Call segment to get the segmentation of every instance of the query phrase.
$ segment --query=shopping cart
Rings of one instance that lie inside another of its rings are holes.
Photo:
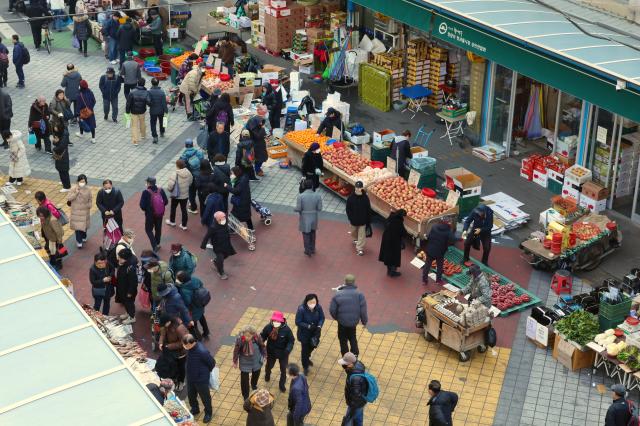
[[[248,249],[253,252],[256,248],[256,242],[255,231],[246,227],[246,226],[231,214],[228,217],[228,224],[231,230],[246,242],[248,243]]]
[[[272,216],[271,212],[269,208],[262,205],[254,199],[252,199],[251,204],[254,209],[260,216],[262,222],[267,226],[271,225],[272,221]]]

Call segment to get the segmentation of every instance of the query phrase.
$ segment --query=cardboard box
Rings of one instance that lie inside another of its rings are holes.
[[[525,179],[529,181],[532,181],[533,177],[533,171],[534,170],[521,168],[520,171],[520,176]]]
[[[594,182],[589,181],[582,185],[582,194],[590,199],[598,201],[602,200],[607,198],[609,194],[608,189]]]
[[[607,209],[607,199],[597,200],[593,199],[586,196],[582,193],[579,201],[579,205],[589,210],[594,213],[599,213]]]
[[[573,371],[584,368],[588,368],[592,367],[595,359],[595,352],[588,348],[579,349],[575,344],[567,341],[557,334],[556,334],[552,356],[555,359],[570,370]]]
[[[271,0],[270,5],[272,8],[277,9],[282,9],[287,8],[287,1],[285,0]]]
[[[573,198],[578,203],[579,203],[581,194],[579,189],[575,189],[574,185],[568,184],[565,180],[565,182],[562,189],[562,197],[565,198]]]
[[[373,142],[375,143],[392,142],[396,136],[394,131],[389,129],[385,129],[378,132],[374,132],[373,135]]]
[[[445,170],[446,184],[449,189],[453,190],[457,187],[464,189],[468,189],[477,187],[481,187],[482,183],[482,179],[478,176],[466,169],[462,167],[458,167],[453,169]]]
[[[548,176],[546,172],[542,172],[534,169],[532,179],[533,182],[545,188],[547,187],[547,176]]]

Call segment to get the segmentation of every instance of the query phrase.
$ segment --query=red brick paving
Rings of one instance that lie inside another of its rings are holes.
[[[387,278],[385,265],[377,261],[381,231],[376,229],[372,238],[368,239],[364,257],[356,257],[346,223],[324,220],[320,224],[317,239],[317,255],[308,259],[303,253],[302,239],[298,229],[297,215],[275,214],[272,226],[266,227],[254,216],[257,239],[257,251],[249,252],[246,243],[236,236],[231,239],[238,253],[225,261],[225,269],[230,277],[228,281],[220,281],[209,265],[210,254],[198,249],[204,230],[199,221],[199,215],[190,215],[188,232],[164,225],[161,254],[163,259],[168,259],[170,243],[181,242],[199,257],[196,274],[212,292],[212,302],[207,306],[206,315],[213,337],[206,345],[213,351],[217,350],[222,338],[228,335],[248,306],[294,312],[307,293],[317,293],[327,314],[333,287],[340,285],[345,274],[352,273],[356,275],[356,283],[367,297],[370,326],[385,326],[406,331],[417,331],[414,324],[416,302],[425,289],[421,282],[421,272],[409,264],[414,252],[408,247],[403,253],[402,277],[394,279]],[[76,252],[65,261],[63,274],[72,280],[78,302],[93,304],[88,281],[88,270],[101,242],[101,235],[92,235],[84,249]],[[490,260],[492,267],[526,288],[531,272],[530,266],[520,258],[518,249],[494,246]],[[138,206],[139,193],[125,203],[125,227],[133,229],[137,235],[134,245],[137,254],[150,246],[144,230],[144,217]],[[499,346],[510,347],[516,330],[519,314],[494,320]],[[134,331],[144,346],[148,348],[149,330],[148,314],[138,313]],[[121,306],[112,302],[112,313],[124,313]],[[434,291],[435,284],[428,287]]]

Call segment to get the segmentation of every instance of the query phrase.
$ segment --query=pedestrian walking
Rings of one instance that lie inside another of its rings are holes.
[[[69,121],[74,118],[74,114],[71,110],[71,103],[66,97],[64,89],[56,89],[54,97],[49,104],[49,111],[52,117],[59,119],[67,126]]]
[[[66,20],[66,15],[65,11],[66,7],[64,0],[50,0],[50,4],[51,12],[54,17],[53,24],[53,30],[58,32],[62,31],[64,27],[64,23]]]
[[[88,56],[87,50],[88,44],[88,40],[90,36],[91,32],[91,28],[89,19],[86,8],[84,5],[84,2],[76,2],[82,5],[81,9],[76,6],[76,16],[73,16],[73,31],[72,35],[76,38],[79,43],[78,51],[83,54],[84,58]]]
[[[434,260],[436,263],[436,284],[444,284],[442,277],[444,269],[444,257],[448,249],[455,241],[455,235],[450,225],[444,221],[440,221],[432,226],[427,238],[426,256],[422,274],[422,278],[423,284],[428,284],[428,276]]]
[[[358,256],[363,256],[366,239],[366,228],[371,226],[371,207],[369,198],[364,189],[364,185],[362,181],[356,181],[354,192],[347,197],[346,208],[346,214],[351,226],[351,235]]]
[[[48,199],[43,191],[37,191],[34,195],[34,199],[35,199],[39,207],[44,207],[49,210],[49,211],[54,218],[59,219],[61,215],[60,212],[51,200]]]
[[[313,183],[312,189],[315,191],[319,186],[319,181],[323,168],[323,160],[319,143],[313,142],[303,156],[301,169],[303,177],[306,179],[310,179]]]
[[[146,123],[145,119],[148,105],[149,105],[149,97],[148,92],[145,87],[146,82],[144,78],[139,78],[137,85],[127,96],[126,94],[126,83],[125,86],[125,94],[127,97],[126,106],[126,113],[130,115],[131,125],[132,141],[134,146],[138,146],[138,144],[141,140],[146,138]]]
[[[5,131],[11,130],[11,121],[13,116],[12,103],[12,99],[10,95],[7,91],[0,88],[0,135],[4,134]],[[8,144],[7,140],[3,138],[2,148],[8,149]],[[2,87],[6,87],[6,83],[5,85]]]
[[[79,117],[78,99],[80,90],[80,82],[82,79],[81,75],[73,63],[67,64],[65,73],[63,74],[63,78],[60,85],[65,89],[65,96],[73,106],[74,121]]]
[[[142,77],[141,68],[139,64],[133,60],[133,55],[131,51],[127,51],[126,57],[126,61],[121,61],[120,70],[120,77],[123,83],[124,87],[124,95],[126,100],[128,101],[130,92],[137,86],[139,81]]]
[[[368,322],[367,304],[365,296],[358,290],[355,284],[355,276],[351,274],[347,274],[344,280],[344,284],[337,289],[336,293],[332,298],[330,306],[330,313],[332,318],[338,322],[338,337],[340,345],[340,351],[343,356],[348,352],[354,353],[356,358],[359,354],[356,327],[360,321],[364,327]]]
[[[94,111],[96,103],[96,99],[94,94],[89,88],[87,80],[80,80],[80,89],[77,102],[79,113],[79,130],[76,134],[77,137],[82,138],[85,133],[91,133],[91,143],[96,144],[96,129],[97,125]]]
[[[18,83],[16,85],[17,88],[25,88],[25,77],[23,67],[30,62],[30,57],[29,53],[27,49],[22,42],[19,41],[19,36],[15,33],[12,37],[12,42],[14,46],[12,53],[12,61],[14,65],[18,79]]]
[[[260,389],[256,390],[253,390],[245,400],[243,407],[247,414],[246,426],[275,426],[275,422],[273,417],[272,410],[275,399],[273,395],[266,389]]]
[[[153,9],[149,9],[149,20],[151,21],[148,25],[150,31],[152,36],[155,53],[156,56],[159,56],[163,54],[163,42],[162,38],[163,28],[163,24],[162,19],[157,10]]]
[[[171,256],[168,263],[169,267],[175,276],[180,272],[185,272],[190,275],[194,273],[197,263],[197,258],[187,249],[181,243],[173,243],[171,246]]]
[[[55,168],[58,172],[62,189],[60,189],[60,193],[70,192],[71,186],[69,171],[70,169],[69,148],[70,144],[68,131],[65,126],[63,121],[57,119],[52,126],[53,156]]]
[[[221,280],[227,280],[228,276],[224,269],[224,261],[226,258],[236,254],[235,250],[231,244],[229,230],[226,215],[221,211],[216,211],[214,215],[214,221],[212,225],[210,225],[200,247],[205,250],[209,244],[215,254],[214,265]]]
[[[456,393],[442,390],[440,381],[432,380],[428,386],[428,390],[430,398],[427,404],[429,407],[429,425],[434,426],[453,426],[452,416],[458,401],[458,396]],[[627,425],[626,421],[623,425]]]
[[[124,324],[131,324],[135,322],[135,300],[137,293],[138,278],[137,275],[137,259],[128,248],[124,248],[117,253],[118,266],[116,272],[116,293],[115,302],[123,305],[127,313],[120,316]]]
[[[131,53],[136,39],[137,30],[133,26],[131,17],[127,17],[125,23],[120,26],[116,32],[117,45],[120,64],[122,66],[125,62],[126,55],[131,57],[131,61],[133,56]],[[128,92],[125,85],[125,97]],[[135,80],[133,84],[135,85]],[[135,79],[139,78],[139,76]]]
[[[234,186],[231,189],[226,183],[224,188],[227,188],[232,195],[230,201],[233,206],[231,213],[235,218],[242,222],[245,222],[248,228],[253,230],[254,228],[251,217],[251,192],[249,182],[249,177],[245,174],[241,168],[236,166],[232,168],[231,180]]]
[[[265,174],[262,169],[262,164],[268,160],[267,144],[266,142],[267,134],[264,128],[265,121],[262,117],[255,116],[250,119],[247,124],[247,128],[250,132],[251,137],[253,142],[253,146],[255,155],[254,164],[254,168],[256,175],[261,177]]]
[[[254,326],[250,325],[246,325],[240,329],[239,334],[236,339],[233,354],[233,364],[234,368],[239,368],[241,373],[241,391],[242,395],[245,400],[249,397],[250,389],[256,390],[263,362],[267,355],[265,344]]]
[[[187,204],[189,196],[189,188],[193,181],[193,177],[189,170],[187,169],[185,161],[178,159],[176,162],[176,169],[175,173],[171,174],[167,186],[170,193],[171,202],[170,211],[170,218],[165,221],[169,226],[176,227],[176,215],[177,207],[180,206],[181,212],[181,221],[180,228],[186,231],[188,221]]]
[[[42,18],[48,15],[47,2],[42,0],[33,0],[26,9],[26,13],[30,27],[35,49],[40,51],[42,40],[42,25],[47,21]]]
[[[179,87],[180,92],[185,96],[185,109],[188,120],[192,121],[196,120],[193,114],[193,103],[195,96],[199,94],[201,84],[204,74],[205,64],[201,62],[198,66],[195,66],[186,74]]]
[[[42,150],[43,141],[44,143],[45,153],[52,154],[50,136],[49,122],[50,118],[50,113],[44,96],[38,96],[36,100],[31,105],[28,120],[28,126],[29,132],[34,134],[36,138],[36,142],[35,147],[38,151]]]
[[[98,192],[96,196],[96,205],[102,216],[103,224],[106,224],[107,221],[112,218],[116,221],[121,230],[124,230],[122,210],[124,203],[123,195],[119,189],[113,187],[113,182],[109,179],[105,179],[102,183],[102,187]]]
[[[222,93],[216,101],[211,107],[210,114],[213,119],[216,123],[220,122],[224,123],[224,128],[225,132],[230,133],[232,128],[235,124],[234,118],[233,107],[231,106],[230,95],[227,93]]]
[[[338,360],[338,364],[342,366],[347,376],[345,386],[345,399],[347,406],[347,410],[342,423],[346,425],[361,426],[364,424],[364,408],[367,402],[365,397],[369,389],[368,380],[364,377],[365,371],[365,367],[363,363],[357,359],[357,355],[351,352],[347,352]]]
[[[171,316],[164,313],[160,315],[159,321],[160,327],[159,348],[163,355],[176,360],[176,373],[174,377],[168,377],[175,382],[177,392],[181,391],[184,386],[186,371],[187,352],[182,343],[184,337],[190,333],[180,318]]]
[[[282,312],[278,311],[273,311],[269,324],[267,324],[263,329],[260,335],[262,339],[266,344],[267,352],[267,357],[264,378],[266,382],[270,382],[271,372],[277,360],[279,364],[280,372],[279,386],[280,392],[286,392],[286,372],[289,359],[289,355],[293,349],[295,341],[292,331],[287,324]]]
[[[230,134],[225,129],[225,124],[222,122],[217,122],[215,126],[215,130],[210,132],[208,136],[207,147],[207,155],[211,164],[214,164],[216,155],[220,154],[225,157],[225,163],[230,150]]]
[[[231,168],[229,164],[227,164],[227,158],[221,154],[217,154],[214,158],[213,168],[214,182],[221,191],[219,191],[223,198],[225,209],[224,207],[225,214],[228,210],[228,187],[231,183]],[[227,184],[227,187],[224,185]]]
[[[310,257],[316,253],[316,231],[318,227],[318,215],[322,208],[322,199],[319,193],[313,192],[313,182],[307,178],[304,182],[304,192],[297,195],[295,211],[299,214],[299,231],[303,234],[304,254]]]
[[[215,191],[221,191],[215,184],[215,177],[209,160],[203,159],[200,164],[200,168],[198,173],[194,177],[198,202],[200,209],[200,214],[202,219],[206,207],[205,203],[206,199],[210,192],[211,186],[212,184]],[[213,214],[215,212],[211,212],[211,219]]]
[[[94,262],[89,271],[89,277],[92,288],[92,295],[94,299],[93,309],[96,311],[100,311],[101,305],[103,315],[109,315],[110,307],[110,300],[113,295],[112,280],[113,272],[109,266],[105,254],[99,253],[94,256]]]
[[[5,131],[2,136],[9,143],[9,168],[8,172],[9,176],[8,184],[14,184],[18,186],[22,185],[25,177],[30,175],[31,171],[24,144],[21,138],[21,133],[16,130],[11,131]]]
[[[148,237],[154,252],[156,252],[160,249],[162,226],[163,218],[168,200],[164,190],[156,185],[156,177],[148,177],[146,180],[146,189],[142,192],[139,204],[141,210],[145,212],[145,231]]]
[[[492,293],[491,284],[486,274],[482,271],[478,265],[474,264],[467,269],[467,274],[471,276],[469,282],[466,287],[462,288],[459,292],[463,295],[469,295],[469,303],[476,299],[489,309],[492,307]]]
[[[409,139],[411,138],[411,131],[405,130],[400,136],[396,136],[391,147],[391,158],[396,160],[396,171],[400,177],[406,180],[408,177],[407,163],[412,157],[411,147]]]
[[[9,50],[2,41],[2,38],[0,38],[0,88],[7,87],[8,74],[9,60]],[[1,110],[0,113],[0,121],[1,119]]]
[[[288,401],[287,426],[304,426],[304,418],[308,415],[311,410],[311,403],[309,393],[309,388],[306,377],[300,374],[300,370],[298,365],[292,363],[287,366],[287,372],[290,379],[290,387]]]
[[[404,247],[403,237],[407,234],[404,225],[404,218],[407,212],[403,209],[398,210],[391,212],[385,223],[385,227],[383,232],[378,260],[386,265],[387,269],[387,276],[392,277],[397,277],[402,274],[396,270],[401,266],[401,252]]]
[[[77,184],[72,188],[67,197],[67,204],[71,209],[70,222],[70,226],[75,232],[75,237],[78,248],[82,248],[87,238],[87,231],[90,226],[90,220],[92,201],[92,195],[91,191],[87,186],[87,178],[85,174],[80,174],[77,179]]]
[[[159,85],[159,80],[155,77],[151,79],[151,87],[148,92],[149,104],[150,126],[154,144],[158,144],[158,134],[156,124],[158,125],[160,132],[160,137],[164,137],[165,133],[164,121],[164,117],[168,112],[167,100],[165,92]]]
[[[159,305],[162,300],[162,296],[159,293],[159,287],[162,285],[166,286],[171,285],[174,281],[174,277],[166,262],[160,261],[155,254],[151,259],[147,260],[144,266],[145,271],[146,269],[145,278],[146,287],[150,289],[152,304],[154,308]]]
[[[307,376],[309,371],[309,367],[314,365],[310,358],[311,354],[315,348],[319,346],[321,331],[325,321],[325,315],[321,306],[318,301],[318,296],[312,293],[306,295],[303,302],[297,309],[295,320],[297,331],[297,338],[301,346],[301,359],[304,375]]]
[[[119,12],[115,11],[111,13],[110,18],[106,20],[102,28],[102,33],[106,40],[108,48],[108,52],[107,57],[111,64],[116,64],[118,56],[118,41],[117,34],[120,26],[119,19]]]
[[[187,352],[187,358],[186,371],[188,400],[191,407],[191,413],[195,416],[199,415],[200,411],[197,398],[199,396],[202,401],[204,408],[204,416],[202,420],[205,424],[211,421],[213,414],[209,384],[211,371],[215,368],[216,362],[208,350],[190,334],[183,338],[183,345]]]
[[[267,107],[269,114],[269,120],[271,128],[274,129],[280,128],[283,104],[282,93],[280,87],[275,91],[271,84],[269,81],[263,83],[262,103]]]
[[[49,262],[52,267],[57,270],[62,270],[62,258],[65,252],[60,250],[64,248],[63,244],[64,232],[56,217],[52,214],[48,207],[42,205],[36,209],[36,215],[38,216],[41,225],[40,232],[45,241],[45,250],[49,257]],[[58,217],[60,215],[58,211]]]
[[[492,238],[491,231],[493,227],[493,211],[488,205],[480,205],[474,209],[470,215],[465,219],[463,227],[462,239],[465,240],[464,245],[464,250],[463,263],[469,261],[469,253],[472,246],[477,250],[481,241],[482,245],[482,263],[488,266],[488,260],[492,244]]]
[[[238,144],[236,148],[235,161],[235,166],[242,168],[242,172],[248,176],[249,180],[256,181],[260,179],[256,176],[254,168],[255,153],[253,145],[253,141],[251,138],[250,133],[247,129],[243,129],[241,132]]]
[[[210,335],[210,331],[206,319],[204,315],[205,307],[199,297],[200,292],[199,289],[204,289],[204,284],[200,279],[184,271],[181,271],[176,274],[176,285],[185,305],[189,310],[194,323],[193,330],[195,336],[200,340],[201,338],[208,339]],[[197,324],[200,323],[203,329],[202,334],[198,329]]]
[[[197,189],[197,179],[199,179],[201,163],[204,159],[204,153],[195,147],[192,139],[185,139],[185,148],[180,158],[185,164],[188,171],[189,171],[193,178],[188,188],[188,197],[189,203],[188,208],[188,212],[192,214],[198,214],[198,206],[196,201]]]
[[[99,84],[99,88],[101,92],[103,101],[103,106],[104,120],[107,121],[110,112],[114,123],[117,123],[119,94],[121,90],[122,83],[121,78],[117,76],[113,67],[108,67],[105,74],[100,79]]]

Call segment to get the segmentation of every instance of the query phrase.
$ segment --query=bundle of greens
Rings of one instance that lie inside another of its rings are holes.
[[[625,363],[631,370],[635,371],[640,369],[640,351],[637,347],[633,346],[628,346],[620,351],[617,356],[617,359],[621,362]]]
[[[594,339],[594,338],[599,332],[599,323],[598,318],[594,315],[585,311],[581,310],[574,312],[560,320],[555,325],[555,329],[567,339],[575,342],[581,345],[585,345]]]

